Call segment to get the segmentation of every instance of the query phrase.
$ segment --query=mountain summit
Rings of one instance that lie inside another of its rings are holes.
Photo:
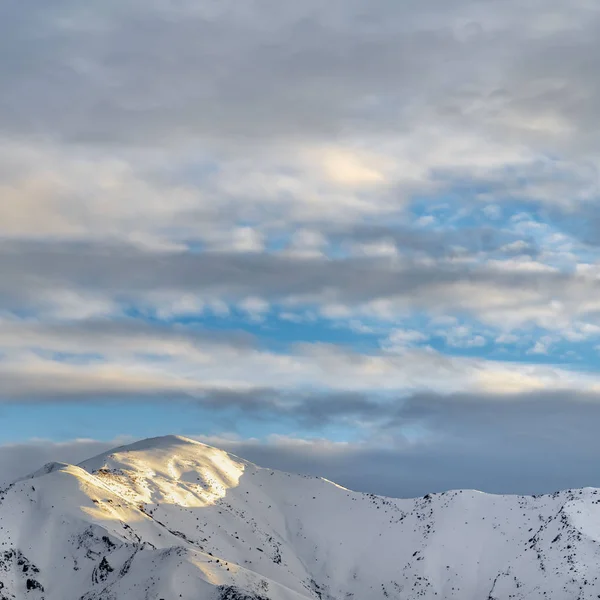
[[[121,447],[76,465],[52,463],[0,492],[0,600],[416,600],[588,599],[600,597],[600,495],[596,489],[570,490],[547,496],[530,497],[489,495],[473,491],[454,491],[405,501],[349,491],[325,480],[264,469],[223,451],[183,437],[165,436]]]

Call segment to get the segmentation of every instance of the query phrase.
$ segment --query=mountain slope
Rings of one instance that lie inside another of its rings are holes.
[[[599,598],[598,566],[600,559],[600,494],[593,488],[537,497],[495,496],[473,491],[449,492],[412,500],[398,500],[352,492],[327,481],[264,469],[217,449],[183,438],[166,436],[119,448],[75,466],[53,462],[0,493],[0,600],[169,600],[178,598],[198,600],[347,600],[468,599]]]

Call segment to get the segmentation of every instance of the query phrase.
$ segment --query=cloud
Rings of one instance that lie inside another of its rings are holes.
[[[332,148],[334,149],[326,149],[320,153],[317,153],[317,158],[322,166],[327,177],[343,186],[370,186],[384,183],[386,179],[385,175],[381,170],[382,157],[363,157],[359,153],[340,149]]]
[[[2,37],[8,47],[26,46],[26,53],[2,64],[3,126],[8,131],[42,130],[74,140],[91,140],[95,142],[179,140],[192,137],[332,135],[350,126],[359,131],[403,130],[412,118],[436,115],[438,119],[484,127],[497,135],[526,134],[530,141],[559,137],[595,114],[597,82],[586,56],[594,55],[597,13],[581,0],[567,10],[562,2],[534,3],[514,16],[519,3],[436,2],[432,5],[395,5],[384,0],[327,6],[310,0],[299,7],[283,7],[273,2],[252,3],[242,8],[215,9],[208,3],[155,3],[142,11],[138,2],[121,3],[115,13],[94,3],[83,8],[69,0],[60,0],[48,5],[4,8]],[[541,28],[539,24],[565,22],[565,26]]]
[[[143,404],[151,413],[153,403],[165,402],[195,405],[227,417],[230,426],[259,421],[273,430],[282,421],[304,430],[324,431],[330,427],[341,427],[351,436],[369,437],[381,431],[401,429],[410,414],[405,411],[417,397],[439,396],[452,405],[466,396],[515,404],[527,397],[559,389],[565,398],[585,397],[595,403],[599,384],[596,374],[549,365],[520,363],[447,355],[428,347],[411,347],[412,341],[425,341],[402,329],[392,348],[360,352],[343,345],[297,342],[284,353],[263,348],[253,337],[232,332],[213,332],[185,326],[171,327],[126,321],[100,322],[7,325],[0,330],[0,377],[3,381],[0,402],[34,407],[46,403],[106,404],[110,401]]]
[[[352,489],[391,496],[410,497],[447,489],[468,488],[497,493],[549,493],[558,489],[598,485],[595,453],[600,405],[596,394],[544,390],[509,397],[499,394],[456,394],[451,397],[437,394],[416,394],[395,408],[393,427],[381,431],[371,440],[338,442],[316,437],[311,438],[272,436],[264,440],[240,438],[236,436],[202,436],[195,433],[191,424],[176,432],[197,438],[255,462],[261,466],[325,477]],[[78,441],[59,444],[41,441],[0,446],[0,481],[6,482],[34,470],[51,459],[75,463],[124,442],[116,440],[111,442]],[[357,408],[363,404],[357,398]]]
[[[592,199],[597,168],[592,158],[580,160],[595,145],[599,82],[590,60],[597,46],[598,13],[583,0],[570,4],[533,2],[526,10],[515,0],[503,3],[463,1],[422,5],[360,0],[328,7],[312,0],[299,7],[280,6],[270,0],[216,11],[209,2],[171,4],[161,1],[143,9],[133,0],[121,3],[113,13],[95,2],[82,8],[71,0],[58,0],[45,5],[12,6],[3,10],[1,36],[7,49],[20,49],[0,64],[0,84],[3,90],[0,131],[5,139],[31,139],[31,134],[65,147],[75,143],[79,154],[84,147],[121,155],[126,146],[129,159],[169,147],[177,150],[168,162],[185,163],[193,155],[212,158],[233,189],[239,167],[245,174],[242,190],[271,168],[270,187],[290,180],[290,166],[311,177],[301,165],[308,154],[330,181],[345,187],[397,182],[401,191],[472,179],[497,186],[504,195],[523,195],[554,204]],[[55,216],[56,229],[70,228]],[[560,23],[566,26],[540,27],[540,23]],[[376,204],[389,204],[390,198],[380,198]]]
[[[389,352],[398,352],[402,353],[406,351],[406,349],[414,345],[427,340],[428,336],[422,332],[414,330],[393,329],[390,332],[386,340],[382,343],[382,347]]]
[[[343,446],[366,468],[379,458],[388,469],[401,456],[413,464],[404,481],[425,482],[435,460],[447,467],[442,450],[410,460],[409,445],[426,420],[440,436],[456,427],[450,405],[475,429],[468,411],[493,420],[505,409],[557,414],[571,400],[578,415],[594,416],[597,384],[595,371],[575,370],[575,351],[585,358],[599,329],[597,232],[599,77],[592,57],[598,55],[600,10],[588,1],[535,0],[528,2],[341,0],[292,3],[252,0],[239,5],[187,0],[176,2],[34,0],[0,7],[0,368],[2,402],[13,403],[131,401],[180,400],[227,412],[237,419],[289,420],[302,430],[337,424],[351,437],[391,431],[406,440],[406,450]],[[454,443],[443,451],[489,485],[480,463]],[[503,473],[513,464],[498,442],[488,459]],[[487,441],[465,430],[470,452]],[[520,431],[517,412],[504,433]],[[428,419],[412,419],[417,400]],[[432,469],[439,482],[447,481],[444,471]],[[562,399],[543,395],[559,389]],[[288,457],[302,461],[297,447]],[[447,472],[462,482],[458,469]]]
[[[126,442],[126,438],[121,438],[110,441],[100,441],[88,439],[82,439],[59,442],[47,440],[34,440],[0,445],[0,489],[7,486],[19,477],[23,477],[35,471],[45,464],[54,461],[75,464]]]
[[[336,260],[315,256],[290,256],[267,253],[234,253],[144,252],[130,246],[112,245],[0,242],[0,266],[3,276],[0,286],[0,309],[8,312],[22,310],[57,311],[67,297],[78,298],[88,307],[98,304],[100,316],[112,307],[118,314],[120,305],[135,304],[153,310],[153,298],[162,303],[171,298],[173,302],[184,297],[195,297],[199,305],[212,302],[248,302],[249,297],[294,307],[318,304],[326,308],[340,306],[348,313],[376,314],[383,318],[419,308],[438,313],[471,313],[482,321],[507,328],[533,324],[550,329],[564,328],[577,319],[588,319],[593,325],[600,307],[594,299],[597,285],[592,271],[564,272],[536,263],[489,262],[485,265],[467,261],[426,261],[373,257],[352,257]]]
[[[598,485],[594,456],[596,441],[595,423],[600,409],[596,396],[544,391],[507,399],[501,395],[458,395],[451,397],[432,395],[416,395],[406,402],[397,417],[405,433],[394,432],[387,438],[381,434],[369,443],[337,442],[316,439],[304,440],[275,436],[267,442],[218,438],[203,438],[264,466],[326,477],[351,489],[403,497],[460,488],[475,489],[495,493],[551,493],[555,490]]]

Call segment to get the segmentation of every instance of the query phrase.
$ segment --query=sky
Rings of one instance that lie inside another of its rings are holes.
[[[0,483],[53,460],[76,462],[118,443],[165,434],[181,434],[214,444],[266,466],[321,475],[358,490],[409,497],[454,488],[525,494],[599,485],[600,426],[600,75],[594,58],[600,54],[600,4],[594,0],[313,0],[293,1],[135,0],[5,0],[0,9]]]

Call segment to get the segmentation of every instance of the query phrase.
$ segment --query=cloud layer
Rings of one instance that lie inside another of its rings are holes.
[[[189,432],[218,437],[234,432],[242,451],[293,467],[331,469],[324,474],[354,487],[403,494],[463,485],[503,491],[550,489],[572,481],[560,470],[572,459],[584,465],[571,479],[585,484],[600,381],[597,370],[600,331],[598,214],[600,77],[592,57],[598,54],[600,11],[595,2],[465,0],[414,2],[375,0],[287,3],[265,0],[240,3],[179,0],[175,2],[37,0],[28,3],[6,2],[0,9],[0,318],[0,405],[7,443],[32,437],[27,416],[51,409],[46,438],[79,438],[76,421],[64,420],[65,406],[99,425],[95,438],[160,433],[166,405],[196,420]],[[347,474],[354,460],[364,479]]]

